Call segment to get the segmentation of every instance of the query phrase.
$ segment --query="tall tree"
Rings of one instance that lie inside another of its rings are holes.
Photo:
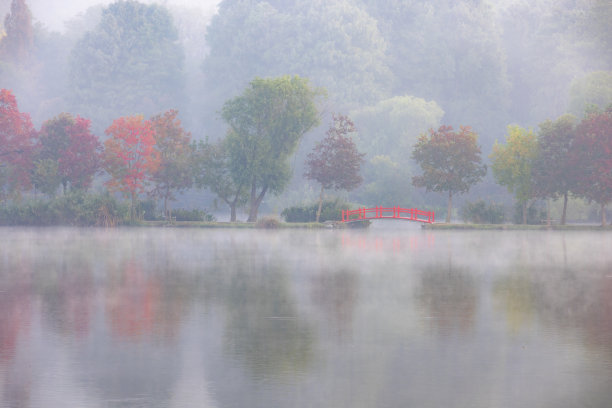
[[[207,30],[207,40],[210,50],[203,64],[205,91],[207,95],[207,111],[215,112],[224,101],[240,92],[253,77],[274,77],[286,74],[296,74],[310,79],[311,83],[326,88],[333,105],[347,110],[363,104],[372,104],[389,95],[392,78],[385,53],[387,46],[381,35],[376,21],[357,2],[349,0],[274,1],[258,0],[223,1]],[[213,118],[207,120],[209,127]]]
[[[195,159],[193,164],[195,184],[200,188],[207,188],[214,193],[225,203],[230,207],[230,222],[235,222],[237,219],[237,207],[247,204],[248,198],[246,182],[243,178],[236,182],[232,176],[230,159],[226,143],[226,138],[216,143],[204,142],[199,142],[195,150]]]
[[[268,79],[255,78],[241,95],[226,102],[222,110],[222,117],[231,126],[227,136],[228,150],[232,175],[236,183],[246,185],[250,192],[250,201],[248,222],[256,222],[259,207],[267,192],[279,193],[283,191],[291,175],[288,159],[294,152],[302,136],[319,123],[315,100],[322,91],[311,88],[307,79],[296,76],[285,76],[276,78]]]
[[[100,22],[92,31],[87,32],[73,48],[70,59],[70,87],[73,109],[93,119],[95,123],[109,123],[113,117],[130,112],[140,112],[148,116],[181,105],[183,90],[183,50],[177,41],[178,37],[171,16],[165,7],[158,5],[146,5],[133,0],[121,0],[111,4],[103,10]]]
[[[612,200],[612,107],[607,110],[595,112],[586,116],[576,128],[576,139],[570,154],[570,163],[574,168],[577,174],[577,183],[573,186],[573,190],[576,194],[599,204],[601,208],[602,225],[606,226],[606,217],[605,208]]]
[[[541,122],[538,137],[539,151],[533,165],[534,196],[542,198],[551,198],[556,199],[563,196],[563,209],[560,223],[565,226],[569,193],[573,188],[575,182],[574,169],[570,162],[569,156],[575,137],[575,117],[568,115],[564,115],[554,121]]]
[[[105,167],[111,178],[106,184],[112,191],[120,191],[130,198],[131,207],[130,218],[135,219],[135,205],[139,193],[143,193],[160,164],[160,154],[155,148],[154,130],[152,123],[141,116],[131,116],[116,119],[106,131],[108,138],[104,144],[105,148],[104,155]]]
[[[429,134],[422,134],[412,150],[412,157],[422,169],[422,174],[413,177],[413,184],[417,187],[424,187],[427,191],[448,192],[448,203],[446,221],[448,224],[451,219],[453,195],[467,192],[471,187],[482,179],[486,173],[486,166],[481,163],[481,150],[477,143],[477,134],[468,126],[461,126],[457,133],[451,126],[441,125],[437,131],[430,129]]]
[[[28,114],[19,111],[16,99],[10,90],[0,89],[0,199],[9,193],[19,192],[30,187],[30,175],[32,167],[32,158],[35,136],[35,132]]]
[[[184,130],[179,119],[177,110],[170,110],[151,118],[154,131],[155,147],[158,151],[160,159],[159,166],[152,176],[153,188],[150,193],[153,197],[164,199],[164,214],[168,217],[172,216],[168,206],[168,200],[175,200],[175,193],[183,191],[191,187],[192,183],[192,156],[191,135]]]
[[[579,117],[583,116],[586,110],[594,106],[604,110],[608,105],[612,104],[612,71],[597,71],[589,73],[585,76],[575,80],[571,83],[570,90],[569,110],[573,114]]]
[[[325,189],[344,190],[350,191],[360,185],[363,180],[359,173],[365,154],[360,153],[351,137],[356,134],[357,130],[349,117],[342,115],[333,115],[333,123],[326,133],[326,137],[314,147],[313,151],[308,156],[305,178],[317,181],[321,186],[316,221],[319,222]]]
[[[24,0],[12,0],[10,11],[6,16],[4,20],[4,27],[6,34],[0,41],[0,60],[5,60],[20,65],[26,63],[33,50],[34,42],[34,37],[32,23],[32,15]]]
[[[79,117],[74,118],[71,114],[63,113],[45,122],[38,135],[38,144],[37,161],[50,161],[56,163],[57,176],[65,192],[68,188],[81,189],[87,189],[91,185],[93,178],[101,166],[101,145],[97,137],[90,132],[90,120]],[[48,162],[45,166],[41,164],[40,168],[46,175],[51,176],[49,172],[53,167]],[[40,180],[50,180],[47,176]],[[48,186],[49,192],[52,192],[52,187]]]
[[[522,208],[523,224],[527,224],[527,211],[531,204],[531,200],[535,197],[534,190],[532,172],[534,162],[538,154],[538,142],[535,134],[532,130],[527,130],[516,125],[509,125],[506,137],[506,144],[503,145],[496,142],[491,155],[493,175],[499,184],[507,187],[508,191],[514,194]]]

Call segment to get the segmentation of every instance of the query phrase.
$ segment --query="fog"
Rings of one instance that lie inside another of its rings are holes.
[[[36,21],[51,30],[63,32],[66,28],[65,23],[71,20],[76,16],[86,11],[89,7],[101,5],[107,5],[113,2],[112,0],[56,0],[51,2],[48,0],[28,0],[28,4]],[[162,4],[169,6],[177,6],[202,10],[207,15],[211,15],[215,12],[220,0],[164,0],[160,1],[148,0],[143,0],[142,3],[149,4],[153,3]],[[0,3],[0,15],[3,21],[6,14],[10,8],[10,0],[2,0]]]
[[[409,154],[419,135],[440,125],[469,126],[477,133],[485,163],[496,141],[504,141],[508,124],[536,129],[540,123],[569,112],[580,118],[590,103],[605,107],[611,99],[608,83],[612,66],[610,43],[610,3],[602,0],[401,1],[363,0],[296,1],[292,0],[142,1],[157,11],[131,26],[134,16],[127,6],[100,16],[114,3],[109,1],[60,1],[26,0],[35,23],[27,42],[11,45],[15,54],[5,54],[0,61],[0,87],[13,91],[21,111],[30,115],[36,128],[64,111],[90,119],[93,132],[103,141],[107,127],[118,117],[142,113],[145,117],[178,108],[183,125],[195,140],[220,140],[228,130],[219,113],[225,102],[241,93],[253,78],[295,75],[308,78],[312,86],[326,90],[327,99],[319,105],[321,125],[305,135],[291,161],[294,180],[283,195],[266,203],[271,208],[315,200],[317,187],[303,179],[305,157],[328,128],[332,111],[351,115],[358,130],[357,145],[366,155],[363,186],[346,197],[355,202],[377,205],[444,205],[444,195],[417,190],[408,182],[418,170]],[[512,197],[496,185],[490,176],[472,192],[473,197],[486,197],[511,205]],[[0,14],[5,15],[11,1],[0,0]]]

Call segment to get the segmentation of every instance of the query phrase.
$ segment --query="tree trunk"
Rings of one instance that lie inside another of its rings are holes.
[[[230,222],[236,222],[236,203],[235,201],[230,204]]]
[[[527,209],[528,211],[527,201],[524,201],[522,204],[522,211],[523,225],[526,225],[527,223]]]
[[[603,202],[601,205],[601,212],[602,226],[605,227],[607,223],[606,216],[606,212],[605,205]]]
[[[566,223],[566,216],[568,200],[568,192],[565,192],[564,195],[564,201],[562,215],[560,223],[561,225],[565,225]]]
[[[247,222],[257,222],[258,210],[259,206],[263,200],[264,197],[267,191],[268,187],[266,184],[259,195],[256,194],[256,186],[253,182],[251,192],[251,201],[250,205],[249,216]]]
[[[319,198],[319,202],[318,209],[316,215],[316,220],[317,224],[319,222],[322,209],[322,205],[324,192],[324,188],[322,184]]]
[[[451,219],[452,207],[452,191],[449,191],[448,204],[447,210],[446,223],[450,223]]]
[[[130,220],[133,221],[135,220],[135,193],[133,192],[131,192],[131,196],[130,211]]]

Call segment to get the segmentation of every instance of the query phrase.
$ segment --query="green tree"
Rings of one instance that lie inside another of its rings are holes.
[[[554,121],[548,121],[541,123],[538,135],[538,155],[534,161],[533,168],[534,195],[541,198],[550,198],[557,199],[563,196],[563,208],[560,224],[565,226],[569,193],[573,188],[575,181],[573,167],[570,162],[569,156],[575,137],[575,118],[571,115],[564,115]]]
[[[406,161],[403,152],[411,148],[417,140],[419,135],[431,128],[437,128],[445,113],[435,101],[426,101],[421,98],[406,95],[404,96],[397,96],[380,101],[374,105],[362,107],[354,110],[351,113],[356,125],[364,137],[356,137],[360,150],[368,152],[369,156],[386,155],[391,157],[396,161]]]
[[[342,115],[333,115],[333,124],[328,130],[324,139],[316,145],[312,152],[308,155],[306,177],[307,179],[314,180],[321,184],[321,188],[315,222],[319,222],[325,189],[344,190],[351,191],[364,181],[359,173],[365,154],[360,153],[351,137],[358,132],[349,117]]]
[[[154,188],[148,193],[153,197],[164,199],[164,215],[170,218],[172,214],[167,202],[175,199],[175,193],[184,191],[192,186],[192,166],[193,148],[191,144],[191,135],[184,130],[179,119],[177,110],[170,110],[160,114],[156,115],[150,119],[154,131],[155,147],[159,153],[160,160],[159,165],[152,175],[151,181]]]
[[[73,107],[100,124],[108,123],[115,117],[129,113],[139,112],[148,116],[158,112],[177,107],[182,102],[183,88],[183,51],[177,41],[177,33],[170,15],[165,7],[158,5],[147,5],[131,0],[121,0],[111,4],[103,10],[100,22],[93,30],[86,33],[73,48],[70,58],[70,90]]]
[[[501,185],[506,186],[509,192],[514,194],[522,208],[523,224],[527,224],[527,212],[531,201],[534,197],[532,170],[535,160],[538,154],[538,142],[535,134],[532,130],[527,130],[516,125],[509,125],[505,146],[496,142],[493,148],[491,156],[493,174],[497,182]]]
[[[437,131],[430,129],[429,135],[425,134],[420,136],[412,151],[412,157],[421,168],[422,174],[413,177],[413,184],[417,187],[424,187],[427,191],[448,192],[448,203],[446,221],[448,224],[451,219],[453,195],[467,192],[471,187],[482,179],[486,174],[486,166],[481,163],[481,151],[477,143],[477,134],[467,126],[460,127],[460,131],[456,132],[449,126],[442,125]]]
[[[230,127],[227,136],[227,145],[232,176],[237,185],[244,184],[250,191],[249,222],[256,222],[260,204],[268,191],[278,194],[283,191],[291,176],[291,172],[288,160],[295,150],[302,136],[320,122],[315,100],[323,91],[310,87],[308,80],[295,76],[284,76],[276,78],[268,79],[255,78],[242,94],[226,102],[222,110],[222,116]]]
[[[235,182],[231,172],[230,159],[227,148],[226,138],[216,143],[199,142],[194,149],[194,177],[196,186],[200,188],[207,188],[214,193],[225,203],[230,207],[230,222],[236,222],[237,218],[237,207],[245,205],[248,200],[248,196],[244,179]]]
[[[382,98],[388,97],[392,78],[386,63],[385,51],[387,46],[380,34],[376,21],[355,2],[347,0],[281,1],[247,0],[223,1],[207,31],[207,40],[210,50],[203,64],[205,92],[208,97],[206,110],[213,112],[226,100],[235,95],[254,77],[274,77],[286,74],[293,74],[309,78],[312,83],[328,90],[330,102],[341,109],[348,110],[363,104],[372,104]]]
[[[47,158],[48,159],[39,159],[34,162],[34,167],[32,177],[32,182],[36,189],[50,197],[54,197],[59,187],[62,183],[62,178],[59,173],[58,162],[55,160]]]
[[[596,71],[573,81],[570,88],[570,95],[569,108],[570,112],[576,116],[581,117],[589,107],[594,106],[604,109],[612,103],[612,71]]]
[[[508,86],[505,65],[505,58],[500,39],[501,31],[495,21],[495,12],[488,2],[480,0],[439,0],[434,3],[427,0],[362,0],[370,14],[378,20],[378,26],[388,46],[387,60],[394,79],[392,91],[394,95],[409,94],[436,101],[445,111],[444,121],[448,123],[469,122],[484,135],[491,134],[505,121],[505,98]]]
[[[6,35],[0,39],[0,60],[8,61],[20,65],[26,63],[28,59],[31,55],[34,47],[34,38],[32,22],[32,15],[24,0],[12,0],[10,11],[6,16],[4,20],[4,27]]]

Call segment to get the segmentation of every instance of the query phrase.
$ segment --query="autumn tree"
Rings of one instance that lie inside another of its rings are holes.
[[[248,222],[256,222],[259,207],[267,192],[279,193],[283,191],[291,176],[291,171],[288,160],[295,150],[302,136],[318,123],[318,114],[314,99],[322,92],[312,88],[307,80],[296,76],[285,76],[276,78],[268,79],[255,78],[242,94],[226,102],[222,110],[222,116],[230,127],[227,136],[227,146],[233,180],[238,185],[244,184],[250,193]]]
[[[570,164],[575,170],[577,177],[573,190],[576,194],[600,205],[601,209],[602,225],[606,226],[606,217],[605,208],[612,200],[612,109],[610,108],[605,111],[594,112],[586,116],[576,128],[576,139],[570,154]]]
[[[85,190],[89,188],[95,175],[101,167],[101,145],[97,137],[90,132],[90,120],[77,116],[75,119],[71,114],[63,113],[45,122],[38,135],[38,141],[35,173],[38,187],[46,186],[42,188],[47,194],[53,194],[58,185],[61,184],[65,193],[68,188]],[[57,173],[53,176],[53,168]],[[53,184],[59,182],[54,189]]]
[[[200,141],[196,146],[194,163],[193,167],[194,171],[194,180],[197,187],[202,188],[207,188],[218,196],[230,209],[230,222],[235,222],[237,219],[237,207],[247,204],[248,197],[245,180],[241,178],[235,181],[232,175],[230,163],[230,158],[226,144],[226,139],[222,139],[221,141],[214,143]]]
[[[0,89],[0,197],[4,197],[7,193],[18,192],[30,187],[30,174],[32,166],[32,158],[35,134],[29,115],[19,111],[16,99],[10,90]]]
[[[154,197],[164,199],[164,214],[168,217],[172,216],[168,204],[168,200],[175,200],[175,193],[183,191],[191,187],[192,183],[192,157],[191,134],[184,130],[179,119],[177,110],[170,110],[151,118],[155,141],[155,147],[159,154],[159,166],[152,175],[153,188],[149,194]]]
[[[413,148],[412,157],[421,168],[423,174],[412,177],[413,185],[417,187],[424,187],[427,191],[448,192],[448,201],[446,223],[450,222],[452,210],[452,199],[454,194],[461,194],[466,192],[486,175],[486,166],[481,163],[481,150],[477,143],[477,134],[468,126],[461,126],[459,131],[454,131],[451,126],[441,125],[437,131],[430,129],[428,134],[422,134]]]
[[[522,209],[523,224],[527,224],[527,211],[531,204],[531,200],[535,197],[534,190],[532,172],[534,162],[538,154],[538,142],[535,133],[531,130],[527,130],[516,125],[509,125],[505,146],[496,142],[491,155],[493,175],[499,184],[507,187],[508,191],[514,194]]]
[[[25,0],[12,0],[10,11],[6,16],[4,20],[4,26],[6,34],[0,41],[0,60],[10,61],[16,64],[21,64],[25,63],[31,54],[34,43],[34,39],[32,21],[32,16],[30,10],[26,4]]]
[[[360,185],[363,180],[359,173],[365,154],[360,153],[351,137],[357,132],[353,122],[348,116],[340,115],[333,115],[333,123],[326,133],[326,137],[314,147],[313,151],[308,156],[305,177],[318,182],[321,186],[318,209],[316,215],[316,222],[319,222],[325,189],[344,190],[350,191]]]
[[[548,120],[539,125],[538,142],[539,147],[538,154],[533,165],[533,180],[534,196],[541,198],[550,198],[557,199],[563,196],[563,208],[560,223],[565,226],[569,193],[573,188],[575,182],[574,169],[569,160],[569,156],[575,137],[575,118],[571,115],[564,115],[554,121]]]
[[[135,116],[123,117],[114,120],[111,126],[105,130],[108,137],[105,143],[104,159],[105,167],[111,178],[106,184],[111,191],[119,191],[131,199],[131,206],[130,217],[135,219],[135,206],[138,194],[143,193],[159,166],[160,160],[160,154],[155,148],[154,130],[151,121],[146,120],[140,115]]]

